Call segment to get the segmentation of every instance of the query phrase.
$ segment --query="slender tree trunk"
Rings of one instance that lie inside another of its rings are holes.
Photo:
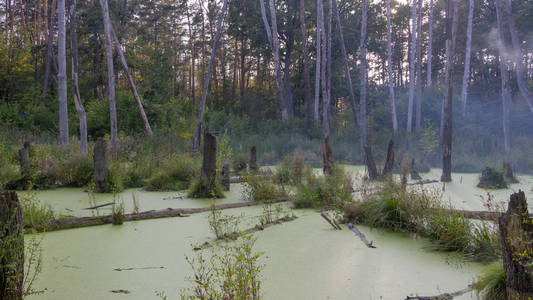
[[[319,106],[320,94],[321,64],[321,60],[322,52],[321,54],[322,43],[322,39],[321,20],[323,20],[321,13],[323,13],[321,6],[323,0],[317,0],[317,17],[316,36],[317,34],[316,41],[316,61],[315,78],[314,113],[314,118],[315,122],[319,122]]]
[[[58,93],[59,115],[59,144],[64,147],[68,144],[69,137],[68,120],[67,88],[66,65],[66,35],[65,12],[65,0],[59,0],[58,3],[58,63],[59,71],[57,76],[58,78]]]
[[[368,0],[362,0],[362,14],[361,27],[360,50],[361,69],[360,80],[360,133],[360,139],[361,147],[367,146],[367,128],[367,124],[366,99],[366,88],[367,84],[366,82],[367,78],[366,61],[366,47],[367,25],[367,18]]]
[[[115,91],[114,72],[114,68],[112,46],[112,28],[110,19],[109,15],[108,0],[99,0],[102,8],[103,17],[104,25],[106,56],[108,82],[108,86],[107,88],[109,105],[110,115],[110,133],[111,151],[114,156],[117,150],[117,119],[116,108]]]
[[[474,0],[469,0],[469,10],[467,28],[467,36],[465,58],[463,79],[462,82],[462,88],[461,97],[463,109],[462,112],[464,117],[466,115],[467,95],[468,83],[470,75],[471,48],[472,38],[472,28],[474,8]]]
[[[453,50],[452,42],[453,28],[451,15],[452,13],[452,3],[458,0],[447,0],[446,5],[446,60],[445,64],[446,82],[446,92],[444,106],[444,112],[443,117],[444,121],[442,150],[443,156],[443,170],[441,178],[442,182],[451,182],[451,166],[452,144],[452,91],[452,84]],[[455,8],[454,13],[455,15]]]
[[[55,21],[56,9],[56,4],[57,6],[56,0],[52,0],[52,7],[50,17],[50,27],[47,31],[47,51],[45,63],[45,69],[43,87],[41,99],[41,105],[43,108],[46,104],[46,97],[48,89],[49,84],[49,80],[51,69],[50,71],[53,58],[53,42],[54,34],[53,30]],[[45,10],[47,8],[45,4]],[[45,17],[46,21],[48,19]],[[44,2],[47,3],[47,0]],[[48,23],[45,25],[48,26]]]
[[[189,11],[188,4],[184,6],[186,6],[187,22],[189,34],[189,45],[191,53],[190,72],[190,76],[189,81],[192,103],[195,104],[195,67],[196,53],[194,45],[194,38],[192,30],[192,26],[190,20],[190,15]]]
[[[328,127],[328,138],[329,136],[331,120],[331,105],[332,99],[331,95],[332,67],[332,41],[333,37],[332,30],[333,21],[332,23],[333,15],[333,11],[332,0],[328,0],[328,13],[327,36],[327,47],[326,51],[327,55],[326,66],[327,66],[326,73],[326,89],[327,105],[324,106],[325,111],[326,111]]]
[[[77,33],[76,29],[77,25],[77,21],[76,10],[77,0],[71,0],[70,5],[70,40],[71,44],[72,84],[72,93],[75,105],[78,115],[79,119],[80,141],[80,152],[83,154],[87,154],[88,150],[87,145],[87,128],[86,113],[83,105],[81,99],[79,90],[78,79],[78,67],[79,69],[78,52]]]
[[[328,58],[327,39],[329,38],[327,35],[324,20],[324,7],[322,1],[321,6],[321,18],[322,16],[320,27],[321,25],[322,43],[321,52],[322,56],[321,63],[321,83],[323,111],[322,114],[322,123],[324,138],[328,139],[330,134],[330,130],[329,113],[328,114],[329,106],[327,88],[327,64]]]
[[[499,40],[498,45],[500,69],[501,85],[502,108],[503,114],[502,119],[504,142],[504,148],[506,155],[509,155],[511,149],[510,136],[510,130],[509,117],[511,101],[510,80],[510,70],[506,55],[506,51],[504,47],[504,38],[502,21],[501,6],[501,0],[496,0],[496,10],[498,33],[498,38]]]
[[[244,108],[245,104],[245,88],[246,68],[246,60],[245,62],[246,54],[245,44],[244,37],[241,41],[240,62],[241,71],[240,74],[240,86],[239,84],[240,95],[241,107]]]
[[[387,0],[387,57],[388,73],[389,93],[390,99],[391,111],[393,130],[394,135],[397,135],[398,131],[398,125],[396,113],[395,100],[395,96],[393,79],[392,60],[392,51],[391,46],[392,42],[391,31],[391,0]]]
[[[422,109],[422,76],[421,72],[422,68],[422,55],[421,51],[422,37],[421,25],[422,21],[422,0],[418,0],[417,16],[416,53],[416,110],[415,129],[418,133],[421,129]]]
[[[429,15],[429,32],[428,41],[428,45],[427,72],[427,86],[431,88],[432,82],[432,50],[433,28],[433,12],[434,14],[433,5],[433,0],[430,0]]]
[[[200,143],[200,137],[204,114],[209,83],[213,66],[213,62],[215,57],[216,49],[218,45],[221,36],[222,30],[222,25],[227,9],[227,4],[228,0],[224,0],[222,9],[220,13],[219,17],[217,21],[217,29],[215,38],[213,44],[207,72],[207,76],[205,76],[202,91],[201,105],[199,110],[199,114],[193,139],[193,151],[195,152],[199,149]]]
[[[136,89],[136,87],[129,69],[127,62],[116,34],[111,23],[111,31],[113,36],[113,40],[115,45],[115,48],[119,55],[121,63],[127,76],[128,82],[136,103],[139,114],[143,122],[147,135],[151,137],[153,133],[145,112],[140,98]]]
[[[413,118],[413,102],[414,98],[415,76],[415,70],[416,42],[417,20],[417,3],[413,0],[412,6],[411,25],[411,36],[409,60],[409,96],[408,105],[407,128],[407,135],[409,152],[411,149],[411,138]]]
[[[507,21],[511,35],[511,39],[514,50],[515,55],[514,60],[516,64],[516,72],[517,82],[520,93],[526,100],[532,113],[533,113],[533,92],[529,90],[528,85],[525,79],[527,73],[524,69],[523,62],[523,57],[517,32],[513,16],[511,0],[504,0],[506,8]]]
[[[346,83],[349,94],[353,115],[355,125],[358,125],[358,119],[357,115],[358,115],[357,109],[351,76],[350,71],[350,65],[348,60],[347,53],[344,40],[343,31],[342,25],[340,21],[340,16],[336,0],[333,0],[333,11],[335,15],[335,20],[339,32],[339,36],[341,51],[343,57],[345,77],[346,77]]]
[[[265,7],[264,0],[260,0],[261,13],[263,22],[266,30],[268,41],[270,46],[273,47],[272,42],[272,35],[270,25],[267,18],[266,11]]]
[[[312,115],[311,106],[311,86],[309,70],[309,64],[307,44],[307,39],[305,21],[305,0],[299,0],[299,10],[300,26],[302,37],[303,66],[304,75],[305,89],[304,100],[306,108],[306,133],[308,138],[311,139],[311,113]]]

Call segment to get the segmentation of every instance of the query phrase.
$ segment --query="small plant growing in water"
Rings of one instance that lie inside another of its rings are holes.
[[[119,193],[117,190],[113,189],[113,199],[114,199],[112,207],[112,224],[115,225],[122,225],[124,221],[124,212],[125,214],[124,204],[122,200],[119,195]]]
[[[214,204],[211,207],[211,211],[208,216],[208,220],[209,226],[211,230],[215,235],[217,239],[231,238],[235,238],[238,234],[238,229],[242,216],[223,215],[221,210],[216,208]]]

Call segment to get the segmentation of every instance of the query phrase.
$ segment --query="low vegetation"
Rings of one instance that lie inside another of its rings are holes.
[[[498,261],[486,267],[480,275],[478,279],[474,285],[474,289],[477,291],[478,295],[484,299],[491,300],[504,300],[507,298],[506,291],[505,273],[504,271],[502,262]]]

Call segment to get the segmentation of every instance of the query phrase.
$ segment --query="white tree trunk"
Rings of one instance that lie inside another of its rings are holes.
[[[208,66],[207,75],[205,76],[203,85],[201,103],[195,131],[193,139],[193,151],[198,151],[200,144],[200,137],[204,114],[209,84],[213,68],[213,64],[215,57],[216,50],[221,36],[222,30],[222,25],[227,9],[227,4],[228,0],[224,0],[222,9],[219,15],[217,22],[217,29],[215,37],[211,51],[211,54]]]
[[[324,9],[322,0],[320,4],[321,16],[320,23],[322,39],[321,52],[322,57],[321,62],[321,87],[322,93],[323,113],[322,111],[323,117],[322,124],[323,128],[324,138],[328,138],[330,133],[329,120],[323,116],[327,116],[327,111],[329,107],[327,96],[327,65],[328,61],[327,40],[330,37],[327,37],[324,19]]]
[[[422,39],[422,33],[421,29],[422,25],[422,0],[418,0],[417,17],[417,34],[416,41],[417,39],[416,48],[416,111],[415,128],[417,132],[421,130],[422,98],[422,81],[421,77],[422,55],[421,49]]]
[[[427,70],[427,86],[431,88],[432,82],[432,49],[433,29],[433,0],[430,0],[430,6],[429,25],[428,47]]]
[[[117,135],[118,137],[117,122],[115,92],[114,73],[114,69],[112,47],[112,42],[111,23],[109,15],[108,0],[100,0],[100,4],[102,8],[103,17],[104,25],[106,56],[107,69],[108,81],[108,96],[110,115],[110,131],[111,151],[114,155],[117,150]]]
[[[510,71],[507,54],[506,50],[504,46],[505,41],[504,40],[500,0],[496,0],[496,10],[498,33],[498,40],[499,38],[498,47],[500,68],[501,84],[502,110],[503,111],[502,118],[502,122],[504,141],[504,150],[507,155],[511,152],[510,133],[509,115],[511,102],[510,79]]]
[[[266,31],[269,44],[272,48],[272,35],[270,25],[267,18],[266,11],[265,7],[264,0],[260,0],[260,5],[262,18]]]
[[[79,91],[78,78],[78,66],[79,68],[78,55],[77,32],[76,30],[77,22],[76,10],[77,0],[71,0],[70,7],[70,39],[71,43],[72,85],[72,93],[79,119],[80,137],[80,152],[83,154],[87,154],[88,150],[87,143],[87,129],[86,112],[82,103]]]
[[[469,77],[470,77],[471,48],[472,38],[472,28],[474,8],[474,0],[469,0],[469,10],[467,28],[467,36],[465,58],[463,79],[462,82],[462,87],[461,98],[463,107],[463,116],[466,115],[467,95]]]
[[[277,23],[276,10],[274,0],[269,0],[270,12],[271,12],[272,42],[273,56],[274,60],[276,83],[278,91],[278,96],[280,104],[282,117],[283,120],[287,120],[289,116],[288,108],[286,101],[284,97],[284,93],[282,75],[279,53],[279,38],[278,34]]]
[[[395,100],[395,96],[393,79],[392,70],[392,52],[391,45],[392,41],[391,32],[391,0],[387,0],[387,56],[388,71],[389,91],[390,101],[391,107],[391,111],[393,130],[395,136],[398,132],[398,125],[396,113]]]
[[[69,137],[68,120],[67,88],[66,67],[66,34],[65,11],[65,0],[59,0],[57,9],[58,15],[58,75],[57,73],[58,82],[59,124],[59,141],[60,145],[65,146],[68,144]]]
[[[413,0],[412,6],[411,23],[411,40],[409,70],[409,96],[408,105],[407,128],[407,132],[408,136],[412,133],[413,113],[414,92],[415,82],[415,64],[416,46],[417,16],[417,3]]]
[[[317,0],[317,17],[316,36],[317,34],[316,41],[316,63],[315,78],[314,113],[314,119],[317,123],[319,120],[319,109],[320,91],[321,57],[322,37],[321,22],[322,18],[321,11],[321,2],[324,0]]]
[[[327,38],[327,47],[326,51],[327,55],[326,64],[326,96],[324,96],[323,107],[324,131],[325,133],[327,127],[327,134],[325,134],[325,138],[328,138],[330,134],[331,114],[331,83],[332,77],[331,73],[332,53],[332,41],[333,37],[332,32],[332,18],[333,12],[332,7],[332,0],[328,0],[328,15]]]
[[[363,0],[362,3],[361,35],[360,40],[360,59],[361,63],[360,86],[360,138],[361,148],[367,145],[367,128],[366,96],[367,77],[366,70],[367,66],[366,57],[366,47],[367,25],[367,20],[368,0]]]

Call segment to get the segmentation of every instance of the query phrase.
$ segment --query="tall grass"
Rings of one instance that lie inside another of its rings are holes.
[[[489,300],[506,300],[506,289],[505,274],[502,262],[498,261],[486,267],[483,271],[474,285],[474,288],[482,299]]]

